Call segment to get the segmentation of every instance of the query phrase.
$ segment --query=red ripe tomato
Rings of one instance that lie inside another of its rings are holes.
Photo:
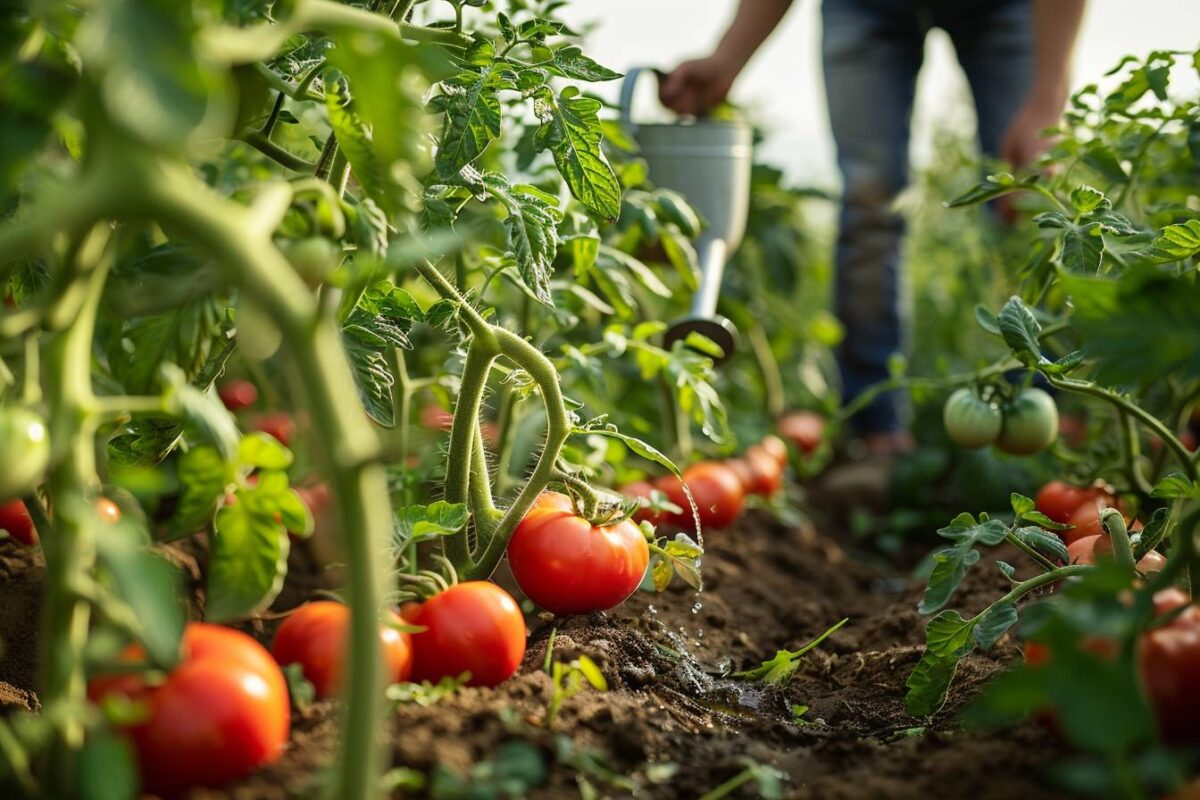
[[[619,488],[620,493],[629,500],[644,499],[648,501],[652,498],[652,493],[657,490],[654,485],[646,481],[636,481]],[[656,526],[665,521],[667,515],[644,506],[634,513],[632,517],[636,522],[647,521]]]
[[[110,524],[116,524],[121,518],[121,511],[119,506],[112,500],[106,497],[98,497],[93,504],[94,509],[97,515],[103,523]]]
[[[413,635],[413,661],[412,680],[437,682],[445,677],[455,677],[470,672],[469,686],[496,686],[515,673],[524,657],[526,642],[526,626],[518,605],[510,595],[495,584],[484,581],[472,581],[455,585],[421,604],[405,616],[413,624],[427,629]]]
[[[1073,513],[1086,501],[1098,498],[1112,498],[1107,490],[1099,486],[1085,487],[1077,487],[1060,480],[1053,480],[1043,486],[1036,496],[1036,509],[1054,521],[1063,524],[1068,523]]]
[[[683,472],[682,480],[690,490],[697,506],[701,527],[706,528],[724,528],[736,520],[744,508],[745,494],[737,475],[727,467],[717,462],[701,462],[690,467]],[[683,509],[683,513],[672,517],[672,522],[686,529],[695,527],[689,502],[679,480],[669,476],[659,480],[658,488],[666,494],[672,503]]]
[[[545,491],[536,498],[530,512],[537,509],[547,509],[573,513],[575,508],[574,502],[569,496],[560,492]]]
[[[19,499],[15,499],[0,505],[0,528],[6,531],[11,538],[27,546],[32,546],[38,543],[37,533],[25,503]]]
[[[627,520],[608,526],[596,526],[571,511],[569,498],[560,495],[567,508],[552,499],[536,506],[518,524],[508,545],[507,554],[511,571],[522,591],[537,605],[557,615],[583,614],[615,607],[631,595],[641,582],[649,562],[649,550],[645,537],[634,522]]]
[[[778,422],[778,433],[785,439],[791,441],[802,453],[811,453],[815,451],[823,439],[825,427],[825,419],[819,415],[805,410],[789,413]]]
[[[221,786],[279,758],[287,741],[290,723],[288,690],[280,668],[262,646],[244,633],[225,627],[203,623],[190,623],[184,632],[183,659],[162,684],[148,686],[135,674],[95,680],[89,685],[89,695],[95,700],[116,692],[145,703],[148,713],[144,720],[124,729],[137,751],[144,791],[173,796],[192,786]],[[145,657],[135,645],[122,654],[126,660],[135,661]]]
[[[218,396],[227,409],[233,413],[253,406],[258,398],[258,391],[254,384],[245,380],[231,380],[222,383],[218,389]]]
[[[420,414],[420,422],[423,427],[431,430],[450,431],[453,423],[453,413],[450,411],[434,403],[430,403],[422,408]]]
[[[754,476],[749,465],[744,458],[734,458],[720,462],[726,467],[735,474],[744,492],[750,493],[752,487],[754,483]]]
[[[781,467],[786,466],[789,459],[789,455],[787,446],[783,439],[773,434],[765,436],[759,445],[778,462]]]
[[[1099,558],[1111,558],[1113,550],[1111,540],[1107,535],[1094,535],[1077,539],[1068,546],[1069,564],[1095,564]],[[1166,557],[1156,551],[1151,551],[1137,562],[1137,569],[1143,573],[1151,573],[1161,571],[1166,562]]]
[[[1107,495],[1101,495],[1087,500],[1076,509],[1067,522],[1075,527],[1059,533],[1068,545],[1085,537],[1105,534],[1100,519],[1100,513],[1104,510],[1113,506],[1113,499]],[[1130,523],[1127,517],[1126,524]]]
[[[301,607],[287,618],[277,631],[271,646],[271,653],[280,665],[299,663],[306,679],[312,683],[319,697],[333,696],[340,691],[350,625],[350,608],[334,601],[315,601]],[[384,659],[386,683],[398,683],[408,680],[412,666],[411,635],[385,624],[380,624],[379,636]],[[393,614],[393,619],[400,623],[400,617]]]
[[[1200,613],[1194,613],[1196,609],[1189,609],[1166,625],[1149,631],[1142,636],[1138,654],[1141,674],[1148,698],[1156,711],[1161,735],[1168,741],[1175,743],[1200,741],[1200,694],[1197,690],[1197,684],[1200,679]],[[1179,606],[1180,599],[1173,594],[1160,599],[1161,592],[1155,596],[1156,607],[1165,607],[1167,611]]]
[[[768,451],[761,446],[755,445],[747,451],[743,460],[747,467],[751,477],[750,483],[746,490],[750,493],[766,497],[774,495],[782,486],[783,480],[783,467]]]
[[[295,424],[293,418],[288,412],[269,412],[259,415],[252,424],[253,429],[267,434],[273,437],[285,446],[290,446],[295,434]]]

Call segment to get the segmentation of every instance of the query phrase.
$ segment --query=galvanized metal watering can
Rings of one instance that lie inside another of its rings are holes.
[[[732,322],[716,314],[724,264],[740,243],[746,228],[752,160],[752,128],[743,122],[699,118],[693,121],[653,124],[639,124],[632,121],[632,100],[637,79],[647,68],[637,67],[629,70],[622,85],[620,100],[622,121],[633,134],[648,165],[648,177],[657,186],[680,192],[708,223],[696,243],[700,266],[699,286],[693,297],[688,316],[672,324],[665,336],[666,347],[695,331],[714,341],[725,353],[716,363],[725,363],[736,348],[737,332]]]

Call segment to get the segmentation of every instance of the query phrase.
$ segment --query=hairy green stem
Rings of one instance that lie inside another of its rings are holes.
[[[1137,568],[1128,532],[1124,518],[1120,511],[1110,508],[1100,511],[1099,520],[1102,527],[1109,536],[1111,541],[1115,563],[1132,572]]]
[[[1015,546],[1023,552],[1045,570],[1052,570],[1056,568],[1056,565],[1030,545],[1022,540],[1010,529],[1005,536],[1006,541]]]
[[[92,606],[79,590],[90,581],[96,558],[94,535],[95,517],[88,495],[97,488],[95,425],[89,414],[94,398],[91,377],[91,354],[97,310],[107,275],[107,262],[101,261],[87,278],[85,300],[73,324],[47,345],[46,395],[53,398],[49,422],[54,453],[47,483],[55,505],[55,528],[41,538],[47,566],[43,618],[45,652],[53,654],[43,662],[41,701],[47,710],[82,708],[86,700],[85,654]],[[78,713],[50,714],[57,724],[48,777],[52,796],[74,795],[75,757],[83,745],[84,722]],[[105,227],[99,236],[108,237]]]
[[[242,132],[238,138],[272,160],[290,170],[303,173],[311,173],[317,168],[315,164],[291,153],[273,142],[261,131],[248,130]]]
[[[1048,382],[1054,387],[1062,390],[1085,394],[1104,400],[1143,424],[1162,440],[1164,446],[1172,451],[1180,462],[1188,478],[1195,480],[1197,476],[1197,468],[1192,459],[1192,455],[1179,440],[1161,421],[1145,410],[1110,390],[1090,382],[1049,375],[1045,375]]]
[[[483,476],[472,476],[473,461],[476,439],[479,435],[479,413],[492,363],[498,355],[498,349],[484,339],[473,337],[468,347],[454,412],[444,489],[445,501],[452,503],[466,503],[473,483],[488,480],[485,463]],[[473,565],[467,529],[444,538],[446,555],[460,573],[468,571]],[[483,511],[473,507],[472,512]]]
[[[493,537],[468,573],[469,579],[485,579],[494,572],[507,546],[508,540],[517,525],[549,483],[563,446],[570,434],[571,428],[557,373],[549,359],[538,349],[522,338],[504,329],[496,327],[495,333],[503,356],[525,370],[540,389],[547,420],[547,428],[544,446],[532,473],[517,497],[501,519]]]

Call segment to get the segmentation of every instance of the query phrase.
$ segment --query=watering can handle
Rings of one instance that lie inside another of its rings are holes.
[[[629,69],[624,78],[621,87],[619,100],[620,116],[620,122],[631,131],[636,131],[637,125],[632,119],[632,109],[634,90],[639,77],[646,72],[656,76],[660,75],[659,71],[650,67],[638,66]]]

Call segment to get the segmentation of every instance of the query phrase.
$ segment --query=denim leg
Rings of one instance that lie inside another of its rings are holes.
[[[907,182],[909,130],[916,78],[922,59],[925,27],[910,4],[859,0],[825,0],[823,11],[823,60],[829,116],[844,184],[835,254],[835,308],[846,333],[837,354],[844,400],[851,399],[870,386],[888,378],[888,358],[903,350],[904,321],[900,245],[904,229],[903,218],[892,209],[894,199]],[[879,396],[852,421],[858,434],[898,431],[903,425],[899,392]]]
[[[947,31],[955,47],[959,61],[969,82],[977,112],[980,148],[985,155],[995,156],[1006,130],[1032,86],[1034,74],[1034,48],[1032,18],[1032,0],[994,0],[964,12],[962,3],[946,2],[935,16],[936,23]]]

